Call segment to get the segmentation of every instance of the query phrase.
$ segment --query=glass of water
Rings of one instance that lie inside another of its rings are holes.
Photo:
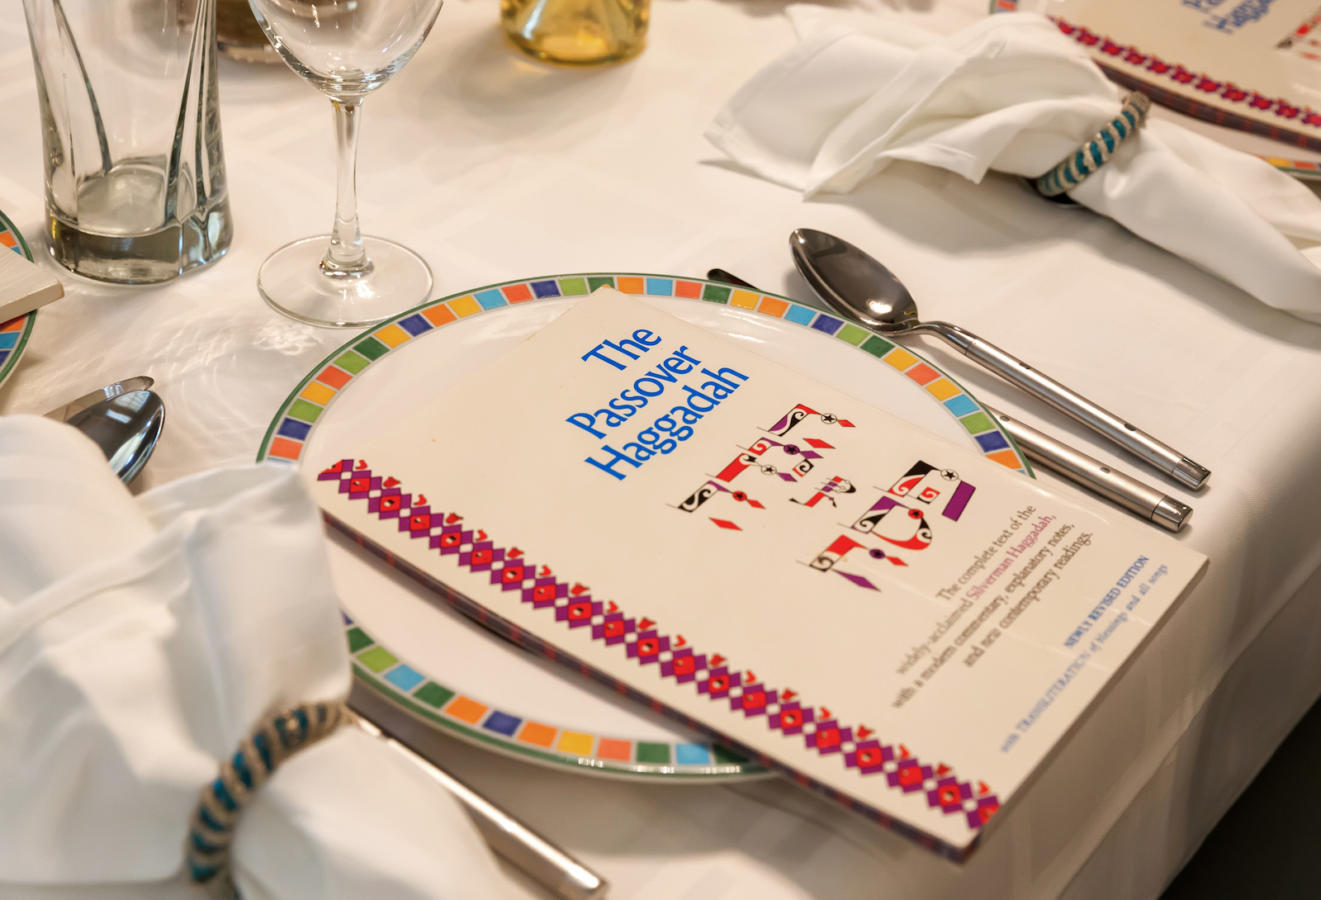
[[[103,281],[131,284],[161,282],[220,258],[230,246],[232,232],[221,143],[216,72],[215,0],[138,0],[128,3],[99,0],[22,0],[35,66],[43,133],[48,242],[54,259],[75,273]]]
[[[319,325],[358,326],[376,323],[428,299],[432,282],[430,270],[417,254],[392,240],[362,235],[358,219],[355,175],[359,118],[365,95],[379,88],[411,59],[429,32],[443,2],[439,0],[249,0],[254,14],[279,54],[290,67],[329,98],[333,109],[338,156],[338,188],[334,224],[330,233],[297,240],[275,251],[258,270],[258,289],[269,304],[293,318]]]

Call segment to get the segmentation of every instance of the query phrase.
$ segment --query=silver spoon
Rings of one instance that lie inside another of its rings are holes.
[[[127,484],[134,479],[151,456],[162,429],[165,412],[163,403],[155,393],[147,390],[135,390],[110,397],[92,405],[70,417],[65,423],[76,428],[96,443],[105,455],[116,475]]]
[[[789,238],[792,255],[799,272],[823,301],[841,314],[885,334],[898,335],[920,332],[935,334],[998,375],[1015,384],[1194,490],[1201,487],[1211,473],[1205,467],[985,340],[948,322],[920,322],[915,300],[898,278],[879,262],[852,244],[826,233],[810,229],[795,229]]]

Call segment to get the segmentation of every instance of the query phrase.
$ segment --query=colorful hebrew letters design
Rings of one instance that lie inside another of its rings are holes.
[[[892,565],[902,566],[907,565],[903,560],[889,555],[879,547],[869,547],[847,535],[841,535],[835,538],[808,566],[823,572],[833,572],[859,587],[879,592],[880,587],[865,575],[856,570],[848,571],[836,565],[854,550],[859,551],[854,556],[853,563],[877,562],[884,561]]]
[[[834,445],[822,438],[800,435],[789,441],[782,441],[767,437],[758,437],[675,507],[681,511],[694,512],[714,497],[721,496],[759,510],[766,509],[765,503],[751,498],[746,490],[735,490],[725,487],[749,469],[771,480],[762,487],[798,485],[814,471],[824,452],[834,449]],[[814,415],[823,424],[853,429],[853,423],[832,414],[819,412],[803,404],[796,404],[769,428],[759,429],[777,437],[784,437],[804,420]],[[834,506],[836,501],[828,494],[851,493],[857,490],[845,479],[836,475],[823,483],[808,501],[785,497],[796,504],[812,507],[825,498]],[[711,522],[722,529],[740,531],[741,527],[733,520],[709,516]]]
[[[817,416],[823,425],[838,425],[844,428],[850,428],[854,427],[853,423],[829,413],[820,413],[803,404],[797,404],[766,431],[778,437],[785,435],[809,416]]]
[[[891,553],[872,543],[867,553],[874,560],[886,559],[890,564],[905,566],[909,563],[892,551],[896,547],[916,553],[926,549],[934,542],[935,534],[924,510],[933,512],[938,509],[942,518],[959,521],[976,489],[952,470],[939,468],[919,459],[852,523],[850,530],[891,544]],[[878,590],[875,584],[860,574],[837,568],[832,564],[831,569],[861,587]],[[846,539],[842,535],[831,547]],[[848,540],[863,540],[855,535]],[[813,568],[822,568],[814,562]],[[913,505],[906,505],[900,498]]]
[[[694,512],[714,497],[721,496],[735,502],[745,504],[752,509],[764,510],[766,505],[741,490],[733,490],[710,478],[678,505],[678,509],[685,512]],[[732,530],[743,530],[731,520],[711,517],[711,521],[719,527]]]
[[[785,508],[781,500],[800,510],[825,509],[840,513],[840,504],[863,498],[854,481],[841,473],[810,482],[808,478],[835,444],[802,431],[789,435],[814,417],[819,426],[855,428],[851,421],[798,402],[765,431],[773,437],[762,436],[741,451],[677,505],[679,511],[692,513],[701,508],[715,526],[728,531],[744,530],[734,518],[737,508],[730,503],[742,504],[742,509],[766,515]],[[977,489],[953,471],[918,459],[874,500],[868,508],[838,525],[844,530],[805,564],[818,571],[834,574],[865,590],[880,591],[878,579],[893,568],[909,566],[908,554],[917,554],[931,546],[937,537],[932,521],[959,521]],[[737,490],[730,485],[750,470],[763,477],[754,499],[741,483]],[[791,496],[778,489],[790,486],[797,488]],[[710,515],[713,500],[720,515]]]
[[[939,469],[919,460],[889,489],[889,493],[930,506],[942,496],[947,497],[941,512],[944,517],[958,521],[976,488],[961,480],[956,472],[948,469]]]
[[[875,536],[887,542],[909,550],[922,550],[930,546],[933,536],[931,529],[920,509],[906,507],[891,496],[883,495],[852,524],[854,530]]]
[[[808,499],[804,501],[790,497],[790,501],[810,508],[816,506],[820,501],[825,500],[833,507],[837,507],[837,498],[842,495],[856,493],[857,489],[852,482],[839,476],[834,476],[827,481]]]

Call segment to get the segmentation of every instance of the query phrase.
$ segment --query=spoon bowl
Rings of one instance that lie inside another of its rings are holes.
[[[67,424],[76,428],[96,443],[106,457],[116,475],[127,484],[134,479],[151,456],[163,427],[165,411],[163,403],[158,395],[148,390],[135,390],[105,399],[79,412],[67,420]]]
[[[791,252],[797,268],[818,296],[836,311],[882,333],[899,334],[921,328],[916,301],[900,280],[881,263],[851,244],[832,235],[812,229],[800,228],[793,231],[790,237]]]

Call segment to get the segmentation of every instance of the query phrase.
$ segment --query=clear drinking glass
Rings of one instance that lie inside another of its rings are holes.
[[[94,279],[131,284],[161,282],[220,258],[230,246],[232,233],[221,144],[216,69],[215,0],[138,0],[128,3],[99,0],[23,0],[33,56],[43,131],[47,237],[53,257],[71,271]]]
[[[411,59],[429,32],[443,0],[250,0],[252,10],[272,44],[290,67],[329,97],[333,108],[338,155],[338,191],[332,233],[300,239],[275,251],[260,267],[257,284],[264,299],[282,313],[313,324],[346,326],[374,324],[428,299],[432,281],[430,270],[418,254],[395,242],[361,234],[358,220],[355,173],[359,119],[365,95],[381,86]]]

